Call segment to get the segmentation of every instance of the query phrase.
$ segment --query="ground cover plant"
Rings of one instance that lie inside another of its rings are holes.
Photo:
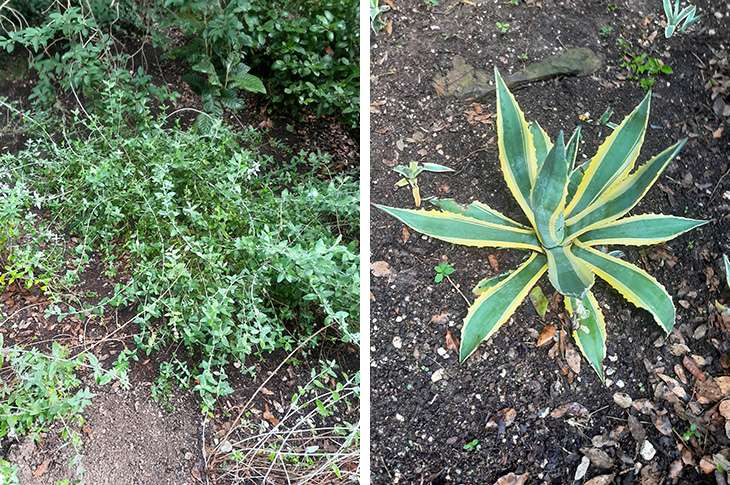
[[[311,13],[297,1],[287,4],[296,25],[287,33],[312,40],[297,52],[313,65],[287,64],[276,69],[293,88],[312,71],[319,87],[330,81],[326,99],[298,98],[306,87],[285,94],[268,76],[277,53],[269,55],[266,34],[256,40],[257,50],[241,36],[241,21],[265,23],[275,8],[243,2],[2,2],[0,9],[0,76],[9,81],[0,90],[2,152],[0,158],[0,336],[4,338],[1,394],[12,397],[1,412],[0,471],[5,482],[81,483],[127,477],[139,471],[136,459],[151,465],[142,472],[156,483],[194,478],[239,482],[246,472],[235,447],[215,450],[216,463],[207,459],[204,445],[239,407],[248,388],[274,360],[289,372],[287,379],[267,383],[270,390],[254,394],[246,406],[268,407],[289,417],[271,434],[266,416],[256,413],[236,425],[237,440],[264,439],[271,471],[303,470],[310,478],[344,480],[357,476],[359,389],[357,366],[347,357],[359,344],[359,197],[356,162],[357,143],[345,133],[357,126],[359,72],[356,24],[355,5],[330,5]],[[310,448],[297,466],[288,436],[300,435],[304,427],[321,450]],[[306,409],[279,400],[306,393],[315,396]],[[308,374],[325,363],[327,378]],[[343,446],[333,453],[327,444],[337,440]]]
[[[727,7],[703,0],[693,2],[702,18],[683,34],[666,39],[662,2],[558,2],[542,1],[451,3],[428,7],[420,0],[409,0],[379,15],[389,28],[371,39],[371,199],[387,207],[415,209],[410,191],[392,187],[402,177],[392,169],[411,161],[437,163],[453,168],[453,173],[429,174],[418,181],[425,208],[444,211],[427,201],[453,199],[449,211],[473,210],[479,201],[527,228],[532,227],[505,180],[500,160],[499,117],[492,66],[496,65],[506,82],[575,47],[586,47],[604,61],[582,78],[562,73],[507,85],[528,120],[539,124],[554,144],[561,129],[567,146],[573,127],[582,126],[577,161],[585,164],[647,95],[633,74],[620,64],[627,59],[617,41],[620,37],[638,58],[643,54],[672,69],[673,73],[656,73],[643,143],[636,163],[646,161],[686,137],[686,143],[639,202],[624,218],[652,212],[711,222],[658,245],[620,248],[623,262],[639,268],[661,283],[675,304],[676,321],[668,337],[649,311],[636,308],[599,276],[591,287],[607,325],[603,383],[571,337],[576,323],[546,273],[535,282],[535,291],[498,330],[460,363],[464,321],[475,298],[467,291],[524,264],[524,250],[468,247],[427,236],[378,209],[371,210],[371,281],[372,483],[715,483],[726,479],[727,436],[723,411],[727,405],[727,322],[714,304],[728,302],[722,256],[728,253],[728,213],[727,46],[721,33],[728,29]],[[485,86],[479,99],[462,99],[437,89],[460,74]],[[455,271],[438,284],[435,269],[446,263]],[[510,25],[504,36],[494,25]]]

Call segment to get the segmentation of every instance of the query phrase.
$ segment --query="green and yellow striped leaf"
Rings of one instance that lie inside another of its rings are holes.
[[[651,159],[629,176],[614,184],[595,201],[583,211],[566,220],[566,239],[576,238],[589,230],[595,229],[614,221],[625,214],[637,204],[650,188],[667,165],[683,146],[687,139],[684,139]]]
[[[617,180],[623,179],[631,171],[638,156],[643,142],[650,106],[651,93],[648,93],[640,105],[635,108],[611,134],[599,148],[592,160],[597,163],[592,163],[584,175],[575,195],[566,209],[566,214],[570,216],[580,213],[600,197],[603,192]]]
[[[450,243],[476,247],[500,247],[522,249],[528,249],[540,252],[542,249],[536,236],[532,229],[523,229],[510,226],[484,222],[471,217],[449,212],[439,212],[435,211],[402,209],[384,206],[376,205],[379,209],[396,218],[415,230],[427,235]]]
[[[502,281],[511,275],[513,271],[511,271],[495,276],[491,277],[487,277],[483,279],[473,288],[472,292],[476,295],[480,295],[484,293],[494,286]]]
[[[564,227],[563,212],[567,195],[568,177],[568,166],[566,162],[563,133],[561,130],[555,144],[548,153],[538,172],[532,189],[530,193],[530,202],[534,216],[535,229],[544,247],[551,248],[558,246],[563,242]]]
[[[460,355],[460,363],[473,353],[479,343],[488,338],[497,331],[502,324],[506,322],[526,296],[531,288],[537,281],[547,268],[545,256],[534,252],[530,258],[506,278],[490,288],[479,297],[471,307],[465,319],[461,334]]]
[[[532,134],[522,112],[495,67],[495,73],[497,100],[497,128],[500,163],[506,183],[518,203],[529,220],[533,221],[533,216],[529,202],[529,194],[537,173],[537,157]]]
[[[530,230],[530,228],[511,219],[483,203],[476,201],[465,207],[463,207],[451,199],[430,199],[430,202],[445,211],[459,214],[479,220],[483,222],[510,226],[512,227]]]
[[[627,217],[587,232],[579,236],[578,240],[588,246],[617,244],[626,245],[648,245],[655,244],[670,240],[687,231],[705,224],[710,221],[705,221],[660,214],[646,214],[635,216]]]
[[[572,253],[570,246],[563,246],[559,247],[546,249],[549,279],[557,291],[564,295],[578,298],[582,298],[594,283],[594,275],[590,268]]]
[[[580,325],[573,333],[573,337],[582,353],[599,376],[601,380],[605,380],[602,363],[606,355],[606,333],[604,316],[592,292],[590,290],[582,300],[569,297],[565,300],[566,309],[570,315],[577,319]]]
[[[579,125],[571,136],[566,145],[566,160],[568,164],[569,169],[572,170],[575,166],[575,162],[577,158],[579,143],[582,138],[581,130],[581,126]],[[572,172],[571,175],[572,178]]]
[[[552,143],[546,132],[541,127],[537,122],[532,122],[529,127],[529,129],[533,137],[533,142],[535,149],[537,164],[537,170],[539,171],[540,167],[544,161],[548,153],[552,147]]]
[[[727,255],[723,255],[723,257],[726,275],[726,279],[728,286],[729,288],[730,286],[730,262],[728,259]]]
[[[607,282],[617,290],[631,303],[650,312],[658,324],[669,334],[675,322],[675,309],[670,297],[662,285],[646,272],[628,263],[576,242],[574,246],[573,253],[584,262],[601,278]]]

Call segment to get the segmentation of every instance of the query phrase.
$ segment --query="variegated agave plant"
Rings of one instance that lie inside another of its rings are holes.
[[[615,129],[586,164],[575,167],[580,128],[565,143],[562,131],[553,145],[546,133],[537,123],[529,124],[495,68],[497,88],[497,129],[501,168],[508,187],[529,221],[529,226],[514,221],[479,201],[463,207],[450,200],[432,200],[442,211],[414,210],[377,206],[421,233],[452,243],[480,247],[516,248],[531,251],[530,257],[515,270],[507,274],[483,280],[473,290],[478,296],[465,318],[460,349],[460,360],[464,361],[482,341],[490,337],[513,313],[539,278],[547,271],[551,283],[565,298],[566,308],[579,324],[573,334],[580,351],[603,380],[602,362],[606,353],[605,319],[591,290],[596,274],[618,290],[629,302],[648,311],[665,332],[670,332],[675,322],[675,308],[666,290],[648,273],[596,248],[605,245],[649,245],[669,240],[707,222],[659,214],[645,214],[621,218],[639,202],[686,140],[673,145],[632,172],[642,144],[648,119],[651,94]]]

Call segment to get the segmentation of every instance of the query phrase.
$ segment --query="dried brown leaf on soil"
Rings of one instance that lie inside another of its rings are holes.
[[[47,459],[42,462],[42,463],[34,472],[32,477],[37,478],[44,474],[48,469],[49,464],[50,466],[50,461],[51,460]]]
[[[652,416],[652,420],[654,425],[660,433],[666,436],[672,436],[672,426],[670,420],[666,414],[661,414],[661,415],[657,413]]]
[[[445,339],[446,343],[446,346],[448,350],[458,350],[459,346],[459,342],[457,338],[453,336],[453,334],[448,330],[447,330]]]
[[[570,417],[585,417],[589,415],[589,410],[577,402],[571,402],[562,405],[552,411],[551,416],[553,418],[561,418],[565,416]]]
[[[485,427],[487,429],[497,428],[499,436],[505,433],[506,428],[513,424],[516,418],[516,413],[515,409],[511,408],[505,408],[498,411],[487,423]]]
[[[494,271],[499,271],[499,264],[497,259],[495,255],[491,254],[488,255],[488,260],[491,267]]]
[[[393,270],[389,263],[382,261],[377,261],[370,264],[370,269],[373,276],[378,277],[384,277],[393,275]]]
[[[686,401],[690,398],[689,397],[684,388],[680,385],[678,381],[662,373],[656,374],[666,383],[670,391],[683,400]]]
[[[726,419],[730,419],[730,399],[725,399],[720,403],[719,407],[719,411],[722,416]]]
[[[273,425],[275,426],[279,424],[279,421],[270,411],[268,404],[265,404],[265,410],[263,414],[263,417],[269,422]]]
[[[604,469],[608,469],[612,468],[614,464],[613,461],[608,454],[604,451],[597,448],[590,448],[586,447],[580,449],[581,453],[588,457],[592,464],[597,467]]]
[[[444,324],[448,322],[451,316],[451,314],[447,311],[446,311],[434,316],[430,319],[429,324]]]
[[[581,358],[579,354],[572,345],[568,345],[566,349],[565,357],[568,365],[572,371],[576,374],[580,374],[581,364]]]
[[[678,479],[682,472],[683,468],[683,464],[681,460],[675,460],[670,464],[669,469],[669,478],[673,480]]]
[[[410,233],[407,227],[405,225],[402,229],[401,233],[402,235],[402,239],[403,243],[406,243],[410,237]]]
[[[510,473],[498,479],[495,485],[524,485],[526,482],[529,475],[529,472],[519,475],[513,474],[515,473]]]
[[[628,417],[628,424],[630,432],[633,438],[638,442],[642,442],[646,437],[646,432],[643,426],[636,417],[630,414]]]
[[[686,369],[696,378],[701,381],[704,381],[706,378],[705,374],[699,368],[696,362],[689,356],[684,355],[683,360],[683,364]]]
[[[596,476],[585,483],[585,485],[607,485],[613,482],[614,478],[615,478],[615,474],[609,474],[605,475]]]
[[[553,340],[555,333],[555,326],[551,324],[544,326],[541,332],[536,344],[538,347],[542,346]]]
[[[633,402],[632,398],[626,393],[618,392],[613,395],[614,402],[621,407],[625,409],[631,406]]]

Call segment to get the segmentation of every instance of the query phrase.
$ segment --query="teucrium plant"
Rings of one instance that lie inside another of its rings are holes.
[[[452,243],[480,247],[514,248],[530,251],[529,258],[508,275],[483,280],[473,290],[478,296],[465,317],[459,358],[463,362],[482,341],[494,334],[510,317],[539,278],[547,271],[551,283],[565,298],[566,308],[579,324],[572,335],[583,354],[603,380],[602,362],[606,353],[606,335],[604,317],[591,290],[596,274],[618,290],[629,302],[648,311],[665,332],[670,332],[675,322],[675,310],[671,298],[661,284],[644,271],[596,248],[605,245],[649,245],[669,240],[707,222],[660,214],[643,214],[621,218],[638,203],[687,140],[676,143],[633,171],[646,131],[651,94],[614,130],[587,164],[576,166],[576,154],[581,132],[578,128],[566,143],[561,131],[554,145],[538,123],[528,124],[514,98],[495,69],[497,88],[497,126],[501,168],[508,187],[529,221],[528,226],[512,220],[479,201],[463,207],[450,200],[431,200],[441,211],[378,207],[419,232]]]

